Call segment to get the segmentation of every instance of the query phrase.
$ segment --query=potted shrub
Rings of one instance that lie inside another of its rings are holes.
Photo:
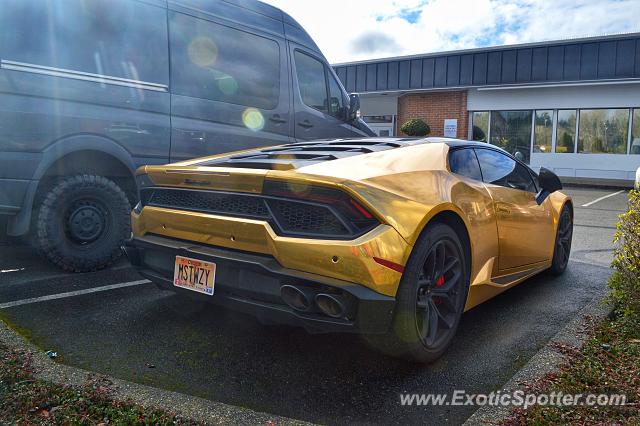
[[[400,129],[403,133],[409,136],[418,137],[427,136],[430,132],[430,127],[426,122],[421,119],[410,119],[403,124]]]

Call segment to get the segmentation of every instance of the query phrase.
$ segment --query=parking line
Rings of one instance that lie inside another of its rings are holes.
[[[614,193],[606,195],[602,197],[596,199],[592,201],[582,205],[581,207],[588,207],[601,201],[611,197],[615,196],[624,192],[625,192],[625,190],[621,190]]]
[[[139,280],[137,281],[127,282],[81,290],[56,294],[8,302],[0,304],[0,309],[4,309],[19,306],[41,302],[66,298],[82,295],[107,291],[115,289],[130,287],[146,284],[151,282],[148,280]]]

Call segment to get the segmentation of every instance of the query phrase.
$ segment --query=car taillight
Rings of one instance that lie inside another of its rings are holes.
[[[312,185],[266,180],[263,187],[263,196],[274,197],[272,201],[268,201],[281,228],[287,232],[292,225],[300,222],[321,221],[328,227],[333,227],[332,234],[338,234],[342,233],[354,236],[363,234],[379,224],[379,222],[369,210],[356,200],[346,193],[338,189]],[[297,208],[292,205],[288,208],[283,208],[278,199],[298,204]],[[301,209],[304,204],[308,204],[309,208],[304,214]],[[330,218],[324,217],[328,214],[334,217],[336,223]],[[322,233],[317,233],[319,237]]]

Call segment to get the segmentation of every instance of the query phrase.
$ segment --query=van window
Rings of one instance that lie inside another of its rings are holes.
[[[329,80],[330,99],[329,106],[329,114],[337,118],[342,119],[345,117],[345,106],[346,108],[345,98],[343,92],[335,78],[328,72]]]
[[[327,113],[328,111],[327,90],[325,76],[325,71],[323,63],[299,51],[295,51],[295,59],[296,71],[300,93],[303,102],[308,106],[317,110]]]
[[[124,0],[74,0],[56,1],[26,0],[3,0],[0,15],[0,57],[5,60],[147,82],[168,84],[168,66],[166,9],[136,1]]]
[[[172,92],[182,95],[265,109],[274,109],[278,105],[280,86],[280,53],[278,43],[274,40],[204,20],[178,13],[171,12],[170,17]]]

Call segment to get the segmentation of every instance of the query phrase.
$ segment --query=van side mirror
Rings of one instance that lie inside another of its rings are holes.
[[[358,94],[353,93],[349,95],[350,104],[349,106],[348,117],[347,117],[349,121],[353,121],[358,117],[358,113],[360,109],[360,99]]]
[[[541,188],[536,197],[536,201],[539,206],[545,201],[548,196],[554,192],[561,190],[563,187],[561,182],[558,176],[554,173],[548,169],[542,167],[539,174],[538,179]]]

